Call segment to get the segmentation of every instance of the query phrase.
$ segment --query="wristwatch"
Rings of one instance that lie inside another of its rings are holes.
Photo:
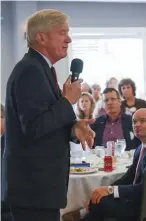
[[[114,187],[112,186],[108,186],[108,192],[110,195],[114,193]]]

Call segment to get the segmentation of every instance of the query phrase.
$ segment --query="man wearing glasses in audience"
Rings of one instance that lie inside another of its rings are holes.
[[[123,113],[121,113],[121,101],[120,96],[117,90],[113,88],[107,88],[103,91],[102,100],[103,98],[103,103],[106,114],[103,115],[96,119],[96,122],[91,126],[94,131],[95,131],[96,135],[95,139],[94,146],[102,146],[102,145],[106,147],[106,145],[108,141],[112,141],[116,142],[118,138],[119,139],[125,139],[126,143],[126,150],[135,149],[140,143],[139,139],[135,137],[133,133],[132,122],[132,117],[127,115]]]

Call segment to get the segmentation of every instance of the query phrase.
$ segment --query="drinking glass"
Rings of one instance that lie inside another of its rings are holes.
[[[117,139],[116,143],[115,144],[115,155],[119,156],[120,158],[122,156],[126,148],[126,143],[125,139]]]

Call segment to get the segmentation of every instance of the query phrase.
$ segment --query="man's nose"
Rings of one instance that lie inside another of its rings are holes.
[[[140,128],[140,123],[141,122],[137,121],[134,126],[137,130],[138,128],[139,126]]]
[[[112,102],[110,98],[107,103],[107,104],[111,104]]]
[[[72,40],[70,36],[68,36],[67,42],[70,43],[72,42]]]

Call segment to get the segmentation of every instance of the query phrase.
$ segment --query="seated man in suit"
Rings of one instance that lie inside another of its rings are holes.
[[[133,117],[134,132],[137,137],[142,141],[142,145],[137,148],[134,155],[133,163],[129,169],[123,177],[119,180],[115,182],[112,186],[108,186],[98,187],[94,191],[91,197],[91,200],[89,204],[88,209],[84,209],[68,213],[63,216],[63,221],[77,221],[81,220],[86,221],[101,221],[105,218],[116,218],[116,220],[129,221],[136,221],[138,216],[139,216],[142,191],[143,187],[143,175],[146,168],[146,108],[140,109],[136,111]]]
[[[106,147],[107,140],[108,141],[114,141],[114,142],[118,139],[125,139],[126,141],[126,150],[134,149],[138,146],[140,145],[140,140],[134,136],[133,132],[132,123],[132,117],[121,113],[121,101],[120,96],[117,90],[113,88],[106,88],[103,92],[102,96],[104,108],[106,112],[106,114],[97,118],[96,121],[91,127],[95,132],[96,134],[94,145],[94,147],[96,146],[100,146],[102,145]]]

